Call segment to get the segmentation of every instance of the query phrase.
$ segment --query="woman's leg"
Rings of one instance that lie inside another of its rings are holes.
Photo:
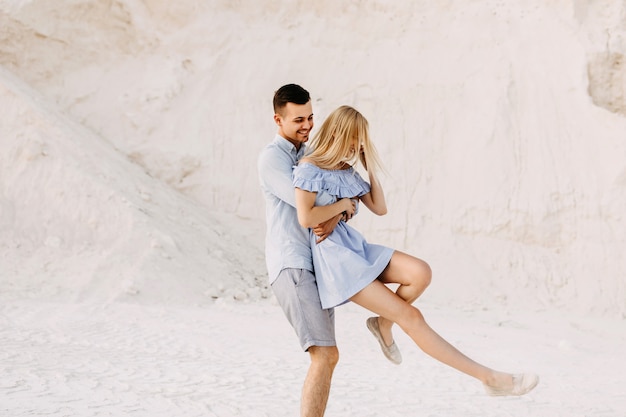
[[[376,280],[351,298],[352,301],[373,312],[398,324],[424,352],[443,363],[478,379],[489,386],[500,387],[507,387],[512,385],[512,375],[495,371],[478,363],[466,356],[450,344],[432,329],[426,322],[420,311],[388,288],[380,280]]]
[[[384,283],[391,284],[400,284],[396,291],[397,295],[409,304],[411,304],[422,294],[431,282],[432,274],[430,266],[422,260],[407,254],[399,251],[395,251],[387,267],[379,277],[378,279]],[[391,345],[393,341],[391,329],[394,321],[381,316],[378,320],[380,331],[384,341],[387,346]]]
[[[405,253],[395,250],[388,265],[378,278],[385,283],[393,283],[400,284],[395,293],[401,298],[411,304],[422,294],[431,282],[432,274],[431,268],[425,261]]]

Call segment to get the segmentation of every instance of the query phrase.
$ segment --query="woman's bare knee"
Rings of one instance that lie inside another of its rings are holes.
[[[396,322],[403,330],[407,335],[412,330],[426,325],[425,319],[420,310],[411,305],[409,310],[408,308]]]
[[[400,287],[397,294],[411,304],[421,295],[430,284],[432,279],[432,271],[427,263],[416,258],[414,258],[410,268],[407,268],[403,286],[404,288]]]
[[[419,260],[419,265],[417,275],[418,279],[421,284],[425,288],[429,286],[432,280],[432,270],[428,263],[424,262],[426,261]]]
[[[428,263],[416,257],[402,252],[396,251],[393,256],[388,267],[383,272],[380,277],[383,282],[388,283],[395,283],[409,287],[413,287],[416,292],[421,293],[430,284],[432,277],[432,272]]]

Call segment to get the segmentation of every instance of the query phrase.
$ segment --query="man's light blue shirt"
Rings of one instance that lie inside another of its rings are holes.
[[[287,268],[305,269],[313,272],[313,266],[308,229],[303,227],[298,223],[295,199],[295,192],[292,180],[292,173],[300,158],[304,155],[305,149],[304,143],[298,151],[293,144],[277,134],[273,141],[264,148],[258,157],[258,172],[261,186],[266,202],[266,230],[265,249],[266,261],[270,284],[274,282],[281,270]]]

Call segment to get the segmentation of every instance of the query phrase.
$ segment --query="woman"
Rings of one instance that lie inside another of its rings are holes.
[[[401,355],[393,340],[391,328],[395,322],[426,353],[438,360],[481,381],[487,393],[494,396],[524,395],[537,385],[538,377],[533,374],[512,374],[496,371],[478,363],[463,354],[435,332],[426,322],[420,311],[412,305],[431,282],[431,270],[427,263],[410,255],[379,245],[370,244],[353,228],[345,222],[358,212],[358,204],[362,203],[375,214],[384,215],[387,211],[385,199],[377,174],[381,166],[376,150],[370,139],[368,121],[352,107],[343,106],[331,113],[311,142],[308,153],[294,170],[294,184],[296,188],[296,204],[300,225],[310,228],[336,215],[344,213],[344,219],[326,239],[316,245],[317,236],[311,231],[310,235],[314,264],[322,306],[328,308],[352,301],[380,316],[367,319],[367,326],[377,339],[386,357],[396,364],[401,363]],[[367,171],[370,182],[363,180],[353,167],[359,160]],[[384,284],[400,284],[395,293]]]

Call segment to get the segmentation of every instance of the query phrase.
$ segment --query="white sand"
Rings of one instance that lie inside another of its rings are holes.
[[[488,398],[475,381],[434,361],[396,332],[405,360],[399,368],[387,363],[363,324],[369,313],[350,305],[338,309],[338,333],[341,355],[328,408],[328,416],[626,416],[626,278],[626,145],[625,6],[609,0],[439,3],[421,1],[317,2],[164,1],[0,0],[0,416],[297,416],[300,389],[308,362],[268,288],[263,255],[264,209],[256,175],[256,155],[274,134],[270,101],[273,91],[285,82],[298,82],[311,91],[318,124],[338,104],[353,104],[367,116],[390,174],[384,181],[391,215],[379,218],[364,213],[354,222],[370,239],[427,259],[435,271],[433,284],[417,303],[435,329],[472,357],[501,370],[538,372],[541,385],[527,398]]]
[[[22,300],[4,304],[0,310],[0,414],[10,416],[50,415],[55,416],[236,416],[283,417],[298,415],[300,390],[308,356],[300,352],[297,342],[279,307],[267,302],[221,302],[211,306],[146,306],[125,303],[97,304],[71,304]],[[368,314],[351,304],[338,310],[337,329],[341,358],[336,370],[327,416],[543,416],[548,417],[625,416],[626,398],[623,390],[625,337],[621,321],[589,319],[554,313],[504,314],[493,311],[464,311],[419,304],[431,324],[458,347],[475,358],[506,371],[532,370],[540,372],[541,382],[534,392],[522,398],[488,398],[478,382],[434,361],[413,346],[404,334],[395,334],[405,360],[399,367],[387,362],[363,323]]]

